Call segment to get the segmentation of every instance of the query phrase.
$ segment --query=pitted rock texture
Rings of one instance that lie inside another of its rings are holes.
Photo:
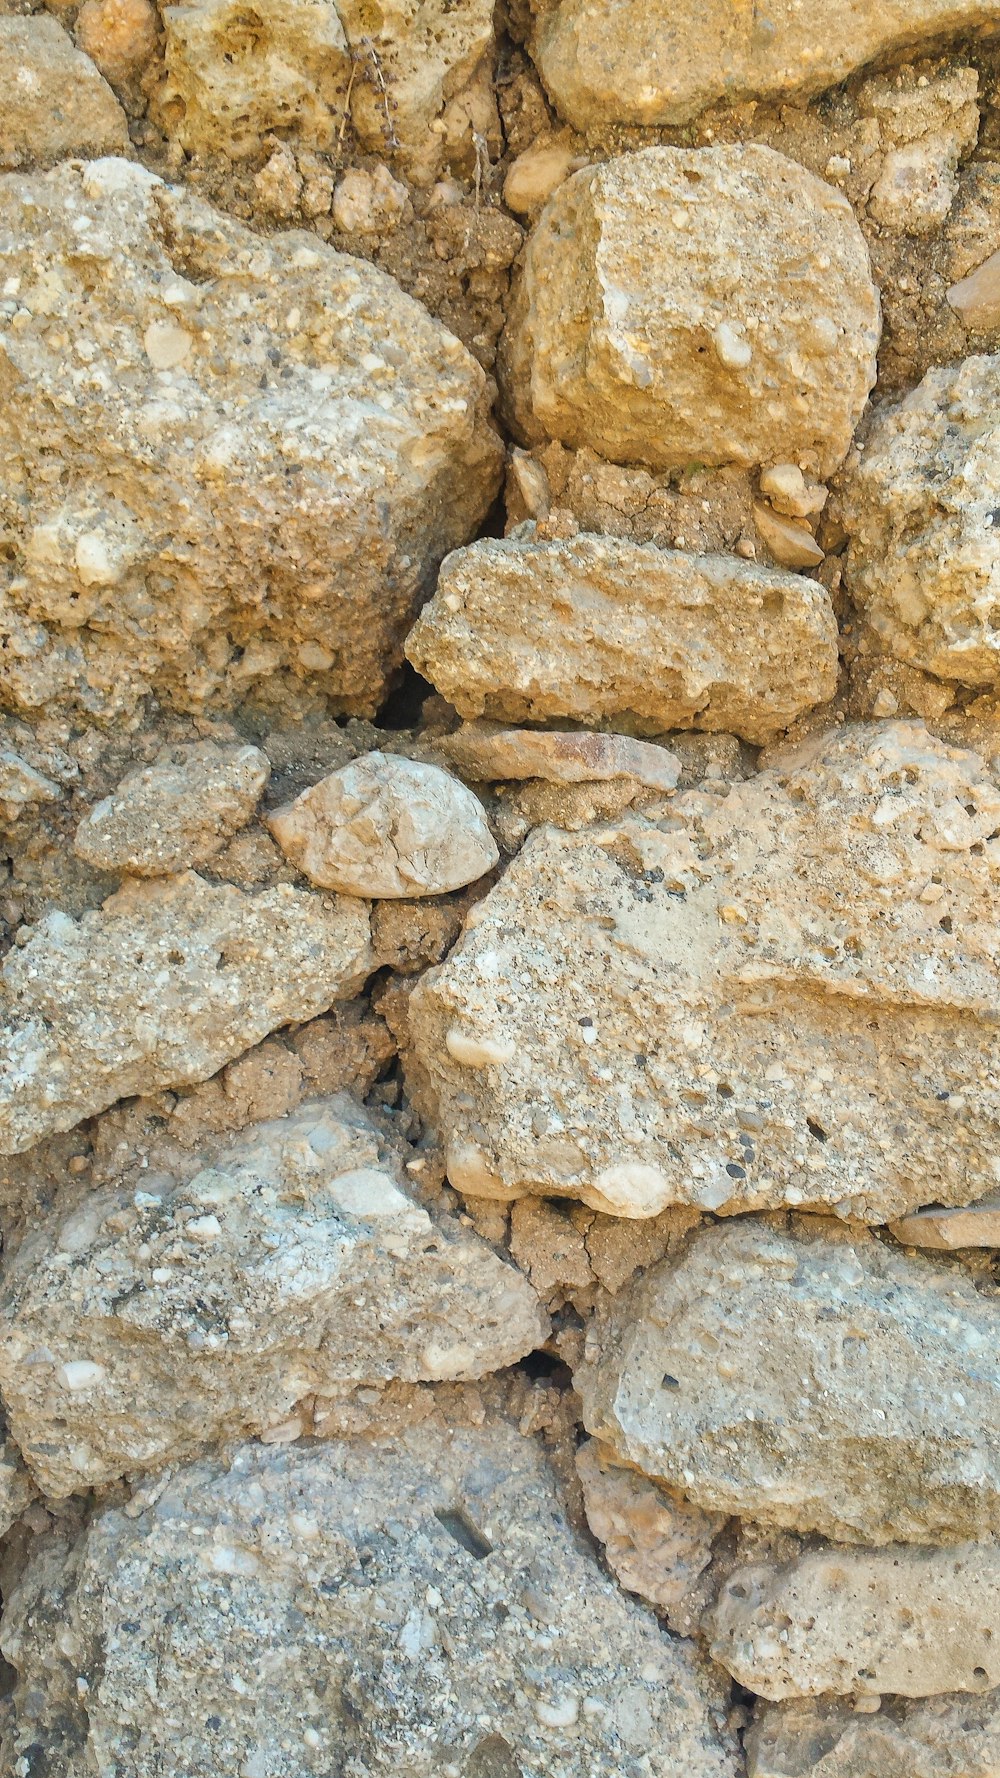
[[[1000,1438],[998,1434],[1000,1303],[980,1294],[966,1275],[926,1259],[906,1256],[866,1232],[841,1230],[828,1219],[741,1219],[696,1233],[679,1262],[657,1265],[593,1324],[576,1381],[588,1429],[625,1461],[681,1491],[699,1507],[852,1542],[933,1544],[994,1535],[1000,1528]]]
[[[268,760],[258,747],[208,742],[164,749],[153,765],[125,777],[112,794],[93,807],[78,826],[73,847],[82,858],[104,870],[152,876],[175,872],[203,863],[220,851],[229,838],[249,821],[271,774]]]
[[[992,688],[1000,683],[1000,530],[994,527],[1000,500],[1000,356],[974,356],[953,367],[931,371],[903,401],[879,414],[859,462],[845,485],[842,517],[851,539],[847,568],[849,589],[886,647],[902,661],[963,685]]]
[[[400,1378],[408,1381],[469,1380],[505,1367],[544,1342],[550,1325],[525,1277],[452,1217],[435,1223],[404,1187],[403,1155],[347,1097],[310,1102],[286,1118],[251,1127],[186,1183],[156,1174],[138,1192],[92,1193],[68,1219],[57,1210],[21,1245],[0,1297],[0,1381],[15,1436],[44,1492],[55,1497],[188,1458],[207,1444],[276,1428],[291,1437],[309,1424],[308,1398]]]
[[[0,411],[8,441],[0,481],[0,517],[11,555],[0,582],[0,701],[17,709],[83,711],[108,722],[133,711],[153,685],[160,700],[187,711],[232,704],[264,685],[271,697],[301,680],[341,710],[373,712],[401,655],[401,640],[441,555],[473,533],[497,486],[502,448],[486,420],[485,378],[463,347],[384,273],[328,249],[312,235],[256,236],[198,199],[125,161],[105,160],[83,167],[70,163],[47,178],[10,177],[0,188],[0,274],[18,282],[20,307],[2,338]]]
[[[51,1132],[66,1130],[124,1096],[204,1080],[274,1029],[311,1018],[358,990],[371,964],[368,906],[358,900],[323,896],[281,885],[253,896],[228,885],[214,887],[192,872],[150,882],[133,881],[78,922],[57,911],[46,916],[23,946],[9,952],[0,970],[0,1154],[21,1151]]]
[[[129,151],[127,119],[112,90],[88,56],[82,53],[56,19],[44,11],[33,17],[0,16],[0,91],[4,95],[0,121],[0,171],[37,164],[47,166],[69,155],[88,156]]]
[[[837,626],[827,591],[809,579],[720,555],[697,556],[585,533],[564,541],[548,541],[528,526],[508,539],[483,539],[445,559],[435,593],[406,641],[409,659],[464,716],[531,722],[565,719],[614,725],[653,735],[679,726],[736,733],[758,744],[787,728],[795,718],[834,695],[837,676]]]
[[[410,1029],[426,1102],[447,1143],[450,1182],[474,1196],[568,1195],[617,1215],[649,1216],[676,1202],[724,1212],[802,1203],[881,1223],[928,1202],[965,1203],[996,1187],[999,1053],[994,1023],[998,938],[994,835],[1000,826],[1000,789],[977,755],[934,741],[918,723],[832,729],[780,754],[768,769],[718,795],[699,790],[677,795],[659,821],[634,816],[572,834],[546,829],[532,834],[445,964],[423,977],[410,999]]]
[[[438,766],[375,751],[335,771],[268,816],[267,825],[284,853],[311,882],[346,894],[390,899],[436,895],[466,886],[488,872],[500,857],[480,801],[462,782]]]
[[[7,1759],[31,1756],[37,1778],[85,1778],[100,1758],[124,1778],[181,1778],[222,1770],[273,1778],[392,1773],[394,1778],[516,1778],[736,1778],[738,1753],[723,1724],[726,1693],[698,1653],[665,1637],[653,1616],[621,1595],[569,1524],[554,1478],[537,1444],[496,1419],[474,1426],[458,1400],[450,1412],[405,1427],[395,1439],[240,1448],[229,1465],[216,1459],[182,1470],[147,1498],[94,1515],[75,1543],[54,1535],[39,1543],[8,1604],[2,1649],[18,1673]]]
[[[534,27],[533,54],[559,113],[581,130],[609,123],[648,125],[686,123],[712,103],[811,94],[832,86],[879,55],[957,32],[1000,26],[995,0],[805,0],[769,0],[766,11],[718,0],[628,0],[612,10],[581,0],[545,0]]]
[[[779,1706],[761,1704],[746,1737],[749,1778],[995,1778],[997,1747],[1000,1743],[1000,1693],[995,1691],[975,1698],[963,1693],[916,1701],[886,1700],[876,1713],[857,1713],[852,1703],[836,1699],[798,1701]]]
[[[881,312],[863,236],[845,195],[769,147],[742,144],[718,149],[649,148],[579,171],[558,188],[530,237],[505,341],[504,383],[507,411],[524,444],[550,438],[593,449],[612,461],[670,468],[696,463],[766,465],[779,456],[825,477],[843,460],[875,379]]]

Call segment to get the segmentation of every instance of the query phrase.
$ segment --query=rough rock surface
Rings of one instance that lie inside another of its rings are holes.
[[[769,147],[753,144],[714,149],[650,148],[580,171],[559,187],[530,237],[505,349],[505,401],[522,442],[536,443],[546,435],[570,445],[587,445],[614,461],[670,468],[701,463],[767,464],[780,456],[825,477],[843,460],[875,379],[881,314],[863,236],[845,195]]]
[[[851,539],[848,560],[848,586],[886,647],[902,661],[973,688],[1000,685],[1000,530],[994,523],[1000,500],[1000,356],[974,356],[951,368],[932,370],[903,401],[880,414],[844,492],[842,517]]]
[[[589,731],[554,731],[519,729],[482,722],[469,722],[436,743],[436,751],[472,781],[525,780],[537,779],[560,784],[610,782],[627,777],[642,786],[669,794],[676,788],[680,775],[680,762],[671,750],[626,736]]]
[[[213,887],[191,872],[149,883],[134,881],[78,922],[59,912],[46,916],[23,946],[8,953],[0,973],[0,1153],[19,1152],[52,1131],[63,1131],[128,1094],[203,1080],[279,1026],[311,1018],[357,990],[371,964],[368,907],[353,899],[319,896],[284,885],[250,896],[231,886]]]
[[[1000,1196],[994,1195],[971,1205],[951,1208],[930,1208],[918,1211],[891,1224],[891,1231],[902,1244],[942,1251],[977,1247],[1000,1248]]]
[[[1000,790],[977,756],[936,741],[917,723],[829,731],[779,755],[768,769],[718,795],[696,790],[673,798],[668,819],[635,818],[574,834],[548,829],[533,834],[447,962],[421,979],[410,1001],[410,1029],[436,1120],[448,1144],[449,1178],[476,1196],[570,1195],[610,1213],[645,1217],[674,1202],[727,1211],[801,1203],[881,1222],[927,1203],[929,1176],[938,1202],[964,1204],[996,1187],[999,1058],[994,1023],[998,942],[994,836],[1000,826]]]
[[[716,100],[731,102],[821,92],[883,53],[950,33],[999,25],[994,0],[826,0],[769,0],[766,12],[720,0],[626,0],[614,10],[596,7],[587,0],[548,0],[539,10],[532,51],[558,111],[579,130],[616,122],[641,125],[684,124]]]
[[[35,164],[47,166],[68,155],[90,156],[129,150],[127,119],[112,90],[88,56],[76,48],[64,28],[47,12],[32,17],[0,16],[0,89],[4,100],[0,116],[0,171]]]
[[[110,796],[93,807],[77,828],[74,846],[78,854],[101,869],[150,876],[174,872],[203,863],[218,852],[232,835],[250,820],[271,772],[266,755],[253,745],[206,743],[165,749],[154,765],[128,775]]]
[[[55,1534],[39,1544],[8,1605],[2,1648],[18,1673],[9,1757],[30,1758],[37,1778],[85,1778],[99,1758],[125,1778],[179,1778],[219,1771],[275,1778],[392,1773],[401,1778],[645,1778],[737,1778],[738,1754],[722,1723],[725,1693],[690,1645],[673,1643],[648,1612],[622,1596],[572,1530],[539,1445],[500,1422],[473,1425],[457,1400],[446,1427],[440,1415],[409,1426],[396,1439],[240,1448],[230,1464],[210,1460],[182,1471],[148,1497],[94,1516],[75,1544]]]
[[[337,770],[267,817],[267,825],[285,854],[315,884],[348,894],[381,898],[417,897],[440,894],[466,886],[491,870],[499,855],[479,800],[463,783],[441,767],[374,751]]]
[[[550,542],[528,528],[508,539],[484,539],[446,558],[435,593],[406,641],[408,658],[464,716],[532,722],[568,718],[585,723],[610,722],[651,734],[682,726],[732,732],[759,743],[786,728],[797,716],[834,695],[837,670],[837,626],[826,590],[811,580],[720,555],[695,556],[592,534]]]
[[[0,519],[14,547],[0,583],[0,700],[17,708],[81,709],[106,719],[132,711],[154,682],[159,699],[191,711],[303,678],[342,709],[373,711],[400,654],[402,636],[440,556],[471,533],[497,487],[501,446],[485,420],[485,377],[460,344],[383,274],[304,235],[256,236],[199,200],[123,160],[67,165],[46,179],[11,176],[0,189],[0,270],[21,292],[0,359],[0,409],[8,442],[0,482]],[[45,472],[52,458],[60,462],[59,481]]]
[[[576,1459],[589,1526],[602,1545],[609,1565],[624,1587],[656,1606],[668,1609],[679,1604],[711,1561],[713,1540],[725,1522],[724,1516],[708,1514],[672,1498],[641,1474],[618,1465],[609,1449],[592,1438],[579,1449]]]
[[[700,1507],[848,1541],[934,1543],[993,1535],[1000,1529],[1000,1438],[998,1432],[1000,1307],[961,1273],[923,1258],[907,1257],[865,1232],[840,1230],[827,1219],[742,1219],[695,1234],[681,1260],[653,1268],[593,1326],[576,1381],[588,1430],[612,1446],[619,1458],[681,1490]]]
[[[0,1420],[0,1536],[4,1536],[34,1498],[37,1491],[34,1483],[23,1462],[17,1445],[7,1434],[2,1420]]]
[[[916,1701],[884,1702],[878,1712],[858,1714],[851,1703],[829,1699],[760,1706],[746,1737],[749,1778],[995,1778],[1000,1731],[1000,1693],[996,1691],[977,1697],[961,1694]]]
[[[526,1279],[451,1217],[436,1223],[404,1188],[403,1154],[381,1135],[363,1110],[344,1097],[314,1101],[283,1119],[253,1126],[184,1184],[158,1174],[139,1192],[93,1194],[68,1218],[57,1209],[21,1246],[0,1296],[0,1381],[14,1435],[43,1491],[53,1497],[184,1459],[210,1443],[272,1429],[303,1430],[309,1420],[308,1399],[358,1385],[477,1378],[512,1363],[545,1341],[549,1326]]]

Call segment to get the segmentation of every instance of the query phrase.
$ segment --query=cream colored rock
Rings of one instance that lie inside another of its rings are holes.
[[[505,203],[516,215],[533,217],[568,176],[586,162],[579,156],[571,136],[554,135],[539,137],[512,162],[505,178],[503,193]]]
[[[917,235],[931,235],[946,219],[958,190],[958,162],[976,145],[980,122],[977,98],[979,75],[973,66],[950,66],[931,76],[909,69],[875,76],[863,84],[858,100],[860,112],[878,120],[883,150],[882,164],[868,199],[867,214],[883,227]]]
[[[159,15],[151,0],[85,0],[76,17],[75,35],[78,46],[90,57],[107,80],[114,84],[124,84],[135,79],[151,59],[157,48],[159,36]]]
[[[391,233],[401,222],[410,205],[406,188],[390,174],[382,164],[371,170],[357,168],[349,169],[339,181],[332,199],[332,213],[335,226],[344,233],[377,234]]]
[[[133,712],[152,688],[162,703],[194,711],[235,704],[254,694],[294,698],[300,681],[335,710],[374,711],[400,658],[402,639],[443,553],[472,534],[500,482],[503,450],[488,423],[485,375],[461,345],[387,275],[333,251],[312,235],[258,235],[131,162],[66,164],[48,177],[0,181],[0,282],[19,289],[3,348],[0,417],[6,441],[0,473],[0,518],[12,552],[0,569],[0,702],[15,709],[69,712],[111,722]],[[62,465],[58,483],[44,472],[53,459]]]
[[[739,1514],[766,1525],[820,1533],[847,1542],[932,1544],[994,1535],[1000,1528],[1000,1305],[979,1293],[968,1276],[822,1218],[767,1222],[742,1218],[695,1234],[679,1262],[662,1262],[615,1302],[590,1330],[584,1363],[575,1376],[585,1423],[619,1458],[683,1493],[705,1511]],[[840,1555],[856,1575],[874,1555],[829,1554],[830,1587]],[[907,1690],[903,1685],[871,1683],[870,1690]],[[891,1556],[876,1571],[891,1576]],[[763,1683],[751,1688],[776,1697]]]
[[[40,804],[57,801],[63,793],[60,785],[34,767],[12,748],[2,747],[0,751],[0,814],[7,821],[12,823],[27,810],[33,809]]]
[[[587,0],[550,0],[538,10],[533,39],[534,58],[557,108],[576,128],[586,129],[610,123],[653,125],[686,123],[711,103],[820,92],[886,52],[957,32],[999,25],[996,0],[804,0],[770,0],[765,11],[722,0],[626,0],[614,10],[596,7]]]
[[[126,116],[109,85],[87,55],[78,50],[62,26],[46,12],[33,16],[0,16],[0,171],[31,165],[47,166],[69,155],[85,156],[129,150]]]
[[[435,751],[458,770],[475,781],[514,781],[538,779],[560,784],[611,782],[625,777],[646,788],[672,793],[680,777],[680,762],[668,748],[616,734],[606,734],[588,730],[562,731],[519,729],[481,722],[470,722],[435,743]]]
[[[588,724],[609,721],[650,735],[680,726],[734,732],[758,743],[787,727],[799,714],[832,696],[837,680],[837,626],[826,590],[808,580],[724,556],[697,556],[588,533],[550,543],[527,527],[505,539],[484,539],[446,558],[434,597],[422,612],[405,645],[410,660],[465,717],[489,716],[514,723],[571,719]]]
[[[914,1698],[953,1692],[986,1692],[1000,1683],[1000,1545],[963,1544],[946,1550],[919,1550],[900,1545],[881,1550],[813,1549],[784,1565],[756,1564],[735,1569],[721,1590],[710,1625],[711,1655],[744,1684],[771,1701],[824,1694],[897,1695]]]
[[[207,1445],[281,1427],[308,1412],[309,1397],[390,1381],[471,1380],[510,1364],[545,1342],[550,1327],[526,1278],[451,1216],[434,1221],[407,1191],[403,1147],[382,1137],[363,1109],[344,1096],[305,1104],[288,1117],[249,1128],[186,1183],[156,1174],[140,1192],[94,1193],[69,1217],[57,1208],[25,1239],[7,1273],[0,1305],[0,1380],[14,1436],[45,1493],[56,1497],[189,1458]]]
[[[352,899],[326,898],[283,885],[252,896],[228,885],[213,887],[192,872],[150,883],[132,881],[95,911],[74,920],[59,911],[46,915],[22,947],[10,950],[0,970],[0,1153],[19,1152],[50,1132],[66,1130],[122,1097],[204,1080],[274,1029],[314,1017],[359,988],[371,964],[367,907]]]
[[[572,1527],[541,1443],[485,1409],[479,1391],[453,1391],[436,1413],[428,1400],[398,1434],[272,1448],[245,1444],[230,1459],[209,1459],[90,1519],[74,1542],[58,1531],[38,1543],[6,1604],[2,1648],[17,1674],[7,1769],[40,1745],[58,1778],[81,1778],[110,1761],[120,1778],[188,1778],[196,1772],[304,1778],[390,1773],[396,1778],[513,1778],[519,1773],[565,1778],[622,1778],[629,1771],[689,1778],[737,1778],[740,1762],[719,1677],[692,1647],[665,1637],[653,1615],[622,1595]]]
[[[1000,325],[1000,251],[993,254],[966,276],[951,286],[947,292],[947,301],[969,330],[992,330]]]
[[[754,502],[753,517],[758,534],[776,563],[785,568],[803,570],[818,566],[824,559],[824,551],[818,544],[813,534],[806,526],[778,513],[765,503]]]
[[[994,1691],[979,1697],[957,1694],[916,1701],[888,1699],[873,1713],[858,1713],[850,1702],[834,1699],[793,1701],[780,1706],[760,1704],[746,1736],[749,1778],[997,1778],[997,1749],[1000,1744],[1000,1693]]]
[[[847,198],[801,166],[768,148],[756,144],[707,149],[649,148],[578,172],[558,188],[530,237],[505,339],[502,370],[507,410],[522,443],[539,443],[546,435],[570,445],[587,446],[616,462],[667,468],[700,463],[752,466],[772,462],[777,441],[788,458],[823,479],[844,459],[875,378],[881,313],[863,237]]]
[[[288,858],[315,884],[347,894],[380,898],[406,898],[441,894],[473,882],[491,869],[500,857],[479,801],[460,781],[440,767],[374,751],[337,770],[267,817],[267,825]]]
[[[903,402],[882,411],[844,490],[842,516],[851,538],[847,569],[849,587],[885,646],[902,661],[963,685],[988,688],[1000,684],[1000,499],[1000,356],[972,356],[957,366],[931,370]]]
[[[943,1251],[977,1247],[1000,1248],[1000,1195],[994,1195],[975,1204],[951,1208],[932,1208],[921,1210],[889,1224],[892,1232],[903,1245]]]
[[[255,746],[207,742],[163,749],[155,764],[126,776],[111,795],[93,807],[78,826],[73,847],[81,857],[101,869],[152,877],[200,865],[220,851],[229,838],[250,820],[271,774],[267,757]]]
[[[477,1196],[569,1195],[616,1215],[647,1216],[678,1202],[724,1212],[802,1203],[881,1223],[927,1203],[929,1179],[939,1202],[964,1204],[998,1188],[1000,1046],[995,1027],[998,933],[996,860],[1000,789],[976,755],[934,741],[918,723],[834,729],[786,751],[749,781],[677,794],[660,823],[633,816],[576,834],[538,831],[476,911],[475,924],[443,965],[422,978],[410,1000],[410,1025],[431,1113],[448,1144],[451,1183]]]
[[[606,1560],[624,1587],[661,1609],[677,1608],[711,1561],[713,1540],[725,1523],[723,1516],[707,1514],[672,1498],[641,1474],[616,1464],[612,1451],[591,1439],[577,1451],[576,1461],[589,1526],[604,1548]]]

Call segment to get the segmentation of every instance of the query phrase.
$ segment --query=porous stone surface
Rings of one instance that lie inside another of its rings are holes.
[[[129,150],[127,119],[111,88],[88,56],[78,50],[60,23],[47,12],[32,16],[0,15],[0,91],[4,96],[0,121],[0,172],[32,165],[48,166],[69,155],[90,156]]]
[[[200,1081],[280,1026],[310,1018],[359,989],[371,964],[368,908],[359,900],[319,896],[283,885],[251,895],[228,885],[214,886],[190,872],[151,882],[132,881],[95,911],[74,920],[58,911],[45,917],[22,947],[9,951],[0,971],[0,1153],[18,1152],[53,1131],[66,1130],[127,1094]]]
[[[1000,1731],[1000,1695],[995,1691],[976,1697],[958,1694],[911,1701],[886,1700],[876,1712],[858,1714],[852,1703],[834,1698],[759,1705],[746,1737],[749,1778],[994,1778]]]
[[[783,456],[825,477],[843,460],[875,379],[881,313],[863,236],[845,195],[790,159],[756,143],[719,148],[641,150],[580,171],[560,185],[530,237],[506,340],[504,371],[507,411],[523,443],[551,437],[570,445],[588,445],[612,461],[670,468],[699,463],[767,464],[780,438]]]
[[[476,1196],[569,1195],[615,1215],[648,1216],[676,1202],[724,1212],[802,1203],[881,1223],[927,1203],[929,1176],[938,1202],[964,1204],[996,1187],[995,1001],[997,917],[993,837],[1000,825],[1000,789],[978,755],[935,741],[920,724],[884,724],[828,731],[785,751],[748,782],[676,795],[662,820],[633,816],[571,834],[546,828],[532,835],[447,961],[421,979],[410,1000],[410,1029],[427,1104],[446,1141],[451,1183]]]
[[[647,788],[670,794],[678,784],[681,767],[676,755],[667,748],[621,735],[585,730],[557,731],[513,728],[486,722],[469,722],[436,743],[436,750],[457,769],[475,781],[522,780],[538,779],[559,784],[610,782],[626,777]]]
[[[464,887],[489,871],[500,857],[480,802],[464,784],[439,766],[375,751],[334,772],[267,817],[267,825],[285,854],[313,883],[351,895],[390,899],[434,895]]]
[[[1000,426],[996,420],[1000,388],[1000,356],[974,356],[951,368],[932,370],[909,395],[880,414],[843,494],[843,521],[850,535],[847,574],[851,592],[887,649],[900,660],[965,686],[994,688],[1000,681],[1000,532],[993,529],[1000,502]]]
[[[674,1498],[641,1474],[618,1464],[609,1448],[592,1439],[581,1446],[576,1459],[589,1526],[603,1546],[606,1560],[625,1588],[666,1611],[679,1604],[712,1560],[712,1542],[725,1523],[724,1516],[705,1513]]]
[[[198,199],[130,163],[114,159],[63,167],[46,179],[11,176],[0,188],[0,271],[18,286],[20,306],[5,334],[0,406],[8,442],[0,485],[0,509],[14,545],[0,585],[0,699],[13,708],[82,710],[107,721],[133,711],[154,683],[159,699],[187,710],[236,702],[256,686],[307,681],[341,709],[372,712],[400,655],[402,636],[440,556],[471,534],[498,484],[500,447],[486,420],[484,375],[458,342],[383,274],[299,234],[260,238]],[[51,458],[62,464],[58,483],[44,473]]]
[[[78,826],[73,846],[82,858],[102,869],[152,876],[176,872],[202,863],[218,853],[230,837],[250,820],[271,773],[266,755],[254,745],[207,743],[168,748],[152,766],[128,775],[110,796],[91,809]]]
[[[417,1778],[454,1771],[464,1778],[602,1778],[737,1777],[735,1740],[724,1726],[725,1691],[692,1647],[665,1637],[651,1614],[621,1595],[569,1524],[553,1474],[536,1442],[494,1417],[477,1426],[458,1399],[446,1425],[440,1413],[404,1427],[397,1437],[269,1447],[252,1444],[178,1472],[160,1489],[94,1515],[75,1540],[56,1533],[37,1545],[7,1607],[3,1652],[17,1671],[10,1759],[40,1745],[42,1778],[83,1778],[97,1759],[112,1760],[122,1778],[176,1778],[219,1768],[265,1775],[391,1772]]]
[[[902,1253],[863,1231],[839,1230],[829,1219],[741,1219],[695,1233],[679,1262],[655,1266],[593,1324],[576,1382],[587,1427],[625,1461],[685,1493],[697,1506],[851,1542],[933,1544],[994,1535],[1000,1527],[1000,1440],[997,1436],[999,1307],[960,1272]],[[838,1558],[830,1556],[831,1589]],[[878,1572],[892,1575],[891,1557]]]
[[[827,592],[813,581],[721,555],[696,556],[596,534],[550,541],[528,527],[508,539],[483,539],[445,559],[435,594],[407,638],[407,656],[463,716],[538,723],[568,718],[585,723],[607,722],[649,734],[687,726],[736,733],[758,743],[772,737],[804,712],[834,695],[837,670],[837,627]]]
[[[344,1096],[309,1102],[285,1118],[252,1126],[188,1181],[155,1174],[141,1190],[91,1194],[70,1217],[57,1210],[21,1244],[0,1298],[0,1383],[16,1439],[43,1491],[57,1497],[133,1473],[184,1460],[207,1444],[277,1428],[291,1433],[309,1424],[309,1397],[388,1382],[472,1379],[504,1367],[543,1343],[550,1327],[526,1278],[451,1216],[435,1222],[405,1187],[404,1150],[381,1134],[363,1109]]]

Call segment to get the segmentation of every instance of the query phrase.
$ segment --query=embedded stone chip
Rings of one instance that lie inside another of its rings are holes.
[[[250,820],[271,773],[266,754],[252,745],[208,742],[164,748],[155,763],[125,777],[112,794],[93,807],[78,826],[73,846],[80,857],[104,870],[121,870],[143,876],[166,874],[201,864],[218,852],[229,838]]]

